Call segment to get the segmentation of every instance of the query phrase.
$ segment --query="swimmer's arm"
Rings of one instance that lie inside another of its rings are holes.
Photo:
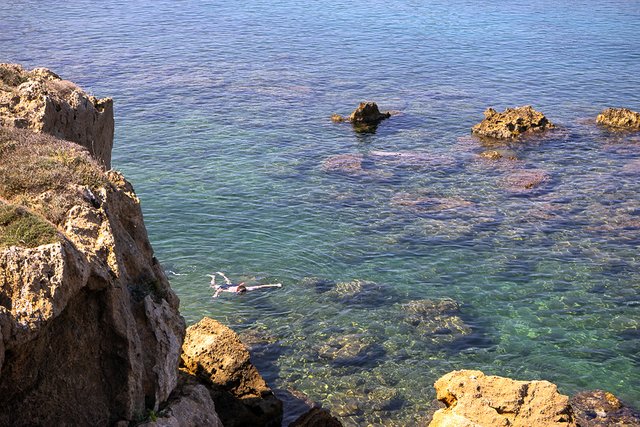
[[[269,284],[259,285],[247,287],[246,288],[247,291],[255,290],[263,288],[274,287],[282,287],[282,284],[278,283],[274,284]]]

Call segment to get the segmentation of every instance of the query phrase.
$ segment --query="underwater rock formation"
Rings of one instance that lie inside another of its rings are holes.
[[[250,361],[249,353],[235,332],[215,320],[206,317],[188,328],[183,347],[182,362],[182,370],[206,383],[217,408],[217,412],[225,427],[242,426],[279,426],[282,419],[282,403],[278,400]]]
[[[613,128],[631,130],[640,130],[640,113],[624,108],[608,108],[604,110],[597,116],[596,121],[598,124],[607,126]]]
[[[497,139],[514,139],[525,133],[538,132],[556,127],[543,114],[535,110],[530,106],[523,106],[516,108],[507,108],[504,112],[500,113],[492,108],[488,108],[484,113],[485,119],[471,128],[473,133],[479,136]]]
[[[437,345],[442,345],[468,335],[472,333],[472,329],[460,318],[460,308],[459,303],[454,300],[449,298],[438,300],[434,300],[428,299],[411,301],[400,306],[405,314],[404,321],[413,326],[423,339]]]
[[[36,68],[28,72],[16,64],[0,64],[0,125],[8,127],[27,128],[33,131],[45,133],[80,144],[106,169],[110,168],[114,131],[113,103],[111,98],[99,99],[88,94],[72,82],[62,79],[50,70],[43,68]]]
[[[382,302],[387,298],[388,292],[385,286],[374,282],[357,279],[348,282],[340,282],[334,285],[332,289],[326,293],[326,295],[337,300],[350,305],[376,305]]]
[[[322,163],[322,169],[327,172],[335,172],[353,175],[359,175],[365,173],[362,166],[363,158],[362,154],[342,154],[329,157]]]
[[[640,426],[640,412],[627,406],[611,393],[600,390],[594,390],[590,391],[583,391],[571,397],[570,402],[572,408],[577,422],[580,427],[596,427],[633,426]]]
[[[511,193],[520,195],[529,194],[539,189],[544,184],[550,180],[550,175],[547,171],[539,169],[524,169],[515,171],[507,175],[501,182],[501,186]]]
[[[487,150],[480,153],[479,156],[484,159],[491,160],[508,160],[513,161],[518,160],[516,155],[514,152],[507,150]]]
[[[480,371],[462,370],[448,373],[434,383],[438,399],[447,406],[435,412],[429,427],[471,426],[480,427],[508,426],[513,427],[558,427],[562,426],[573,427],[577,426],[572,413],[568,397],[558,393],[556,385],[546,381],[519,381],[497,376],[487,376]]]
[[[321,358],[329,360],[337,366],[349,366],[347,365],[361,366],[373,363],[385,353],[382,348],[373,337],[361,334],[348,334],[346,335],[335,335],[328,338],[327,341],[318,348],[318,354]]]
[[[376,102],[361,102],[349,117],[344,117],[334,113],[331,118],[335,122],[350,122],[353,126],[356,132],[368,133],[375,132],[379,123],[391,116],[390,112],[381,113]]]

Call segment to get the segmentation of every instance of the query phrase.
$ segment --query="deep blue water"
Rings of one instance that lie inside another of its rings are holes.
[[[520,379],[549,379],[568,395],[582,389],[605,388],[633,405],[640,403],[640,256],[640,135],[631,133],[615,134],[595,126],[594,117],[606,106],[623,106],[640,111],[640,1],[541,1],[486,4],[470,1],[333,3],[323,2],[86,1],[72,0],[59,4],[40,1],[4,2],[0,8],[0,61],[48,67],[97,95],[116,99],[116,135],[113,164],[131,180],[141,198],[150,238],[181,300],[182,312],[190,323],[206,315],[228,323],[252,342],[255,362],[286,403],[288,420],[300,412],[293,396],[322,402],[350,425],[411,425],[419,423],[434,396],[432,382],[451,369],[469,368]],[[530,103],[560,127],[555,132],[510,148],[521,161],[497,167],[477,157],[486,148],[468,132],[489,105],[499,110]],[[429,333],[407,320],[406,304],[412,300],[454,298],[461,306],[460,315],[449,322],[465,322],[460,334]],[[332,113],[348,114],[361,100],[375,100],[382,109],[400,112],[365,136],[329,120]],[[250,282],[283,282],[283,289],[212,299],[206,274],[217,270]],[[549,179],[536,191],[516,195],[503,185],[512,173],[528,169],[542,170]],[[356,176],[325,172],[323,162],[338,154],[364,154],[366,171]],[[382,163],[371,151],[415,151],[428,154],[433,160],[418,168]],[[362,294],[343,296],[333,282],[368,281]],[[325,286],[309,286],[308,276],[326,280]]]

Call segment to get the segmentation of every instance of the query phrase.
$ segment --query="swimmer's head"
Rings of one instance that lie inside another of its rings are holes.
[[[247,291],[246,287],[243,282],[238,285],[237,288],[236,292],[240,294],[246,293]]]

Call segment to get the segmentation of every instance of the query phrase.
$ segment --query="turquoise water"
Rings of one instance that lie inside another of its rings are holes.
[[[582,389],[603,388],[634,404],[640,403],[640,199],[640,134],[614,134],[595,126],[594,117],[605,106],[623,106],[640,111],[640,3],[633,1],[532,2],[482,5],[469,1],[335,3],[263,2],[96,2],[71,0],[55,7],[40,1],[13,2],[0,8],[0,60],[50,68],[96,94],[115,98],[117,127],[113,164],[131,180],[142,201],[150,239],[181,300],[182,312],[190,323],[207,314],[232,326],[251,344],[256,364],[285,403],[287,421],[301,412],[300,400],[320,401],[340,416],[345,425],[418,425],[434,399],[433,381],[452,369],[471,368],[522,379],[549,379],[568,395]],[[560,127],[551,134],[509,148],[521,160],[496,164],[477,158],[486,147],[468,134],[487,106],[501,109],[531,103]],[[349,126],[331,123],[331,113],[347,114],[365,98],[398,113],[371,134],[356,134]],[[206,274],[218,270],[247,282],[282,282],[283,289],[212,299]],[[412,300],[454,298],[460,305],[459,313],[441,315],[434,323],[415,321],[406,305]],[[547,180],[533,192],[512,192],[505,183],[514,172],[531,169],[544,171]],[[363,154],[365,171],[355,175],[326,172],[322,164],[339,154]],[[430,160],[415,166],[382,161],[375,151],[427,152]],[[368,281],[347,289],[336,282]]]

